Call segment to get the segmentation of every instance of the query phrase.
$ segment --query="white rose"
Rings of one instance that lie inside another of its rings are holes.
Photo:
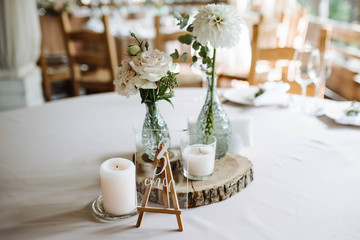
[[[142,52],[132,59],[129,64],[131,65],[132,69],[136,72],[140,79],[147,80],[151,82],[155,82],[159,81],[162,77],[166,76],[168,71],[172,66],[172,58],[167,54],[156,49],[154,50],[150,50]]]

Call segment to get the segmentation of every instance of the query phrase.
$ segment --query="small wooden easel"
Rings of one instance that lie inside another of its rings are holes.
[[[148,200],[151,192],[152,184],[149,185],[146,190],[142,202],[141,207],[137,207],[139,214],[138,219],[135,227],[140,227],[143,217],[145,212],[161,213],[168,214],[176,214],[179,230],[179,231],[183,231],[183,227],[181,215],[181,210],[180,210],[176,192],[175,189],[175,183],[173,179],[173,175],[171,170],[169,158],[167,150],[162,151],[166,144],[160,144],[156,152],[152,168],[154,174],[152,178],[152,182],[154,182],[155,175],[155,171],[160,163],[161,171],[160,175],[163,179],[163,184],[164,182],[162,193],[164,200],[165,209],[147,207]],[[175,209],[170,209],[169,189],[170,187],[171,196],[174,208]],[[165,154],[160,154],[163,152]],[[163,159],[163,161],[160,160]]]

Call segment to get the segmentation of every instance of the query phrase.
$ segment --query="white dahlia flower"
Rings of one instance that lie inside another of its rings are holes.
[[[196,37],[198,42],[205,46],[209,42],[212,47],[215,48],[223,47],[227,48],[231,48],[237,45],[239,41],[240,36],[242,29],[245,25],[243,21],[235,8],[225,5],[208,4],[200,8],[195,16],[195,20],[193,22],[193,33]]]

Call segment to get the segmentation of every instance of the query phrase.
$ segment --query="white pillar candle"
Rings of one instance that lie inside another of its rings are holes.
[[[209,145],[199,144],[193,144],[195,145],[190,145],[185,148],[182,154],[183,162],[185,168],[188,173],[193,176],[206,176],[212,174],[214,170],[215,158],[215,152],[213,147]]]
[[[135,168],[134,163],[127,159],[119,158],[111,158],[102,163],[100,169],[100,173],[101,187],[103,199],[103,204],[105,211],[114,215],[123,215],[132,212],[136,207],[136,187]]]

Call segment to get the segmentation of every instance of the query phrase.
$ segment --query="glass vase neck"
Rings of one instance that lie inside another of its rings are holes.
[[[158,110],[158,101],[154,101],[156,102],[147,102],[145,103],[146,109],[146,111],[152,113],[150,112],[154,112]]]
[[[216,101],[217,97],[217,78],[215,75],[214,78],[210,75],[207,75],[207,85],[208,83],[207,92],[207,101],[212,101],[210,102]]]

